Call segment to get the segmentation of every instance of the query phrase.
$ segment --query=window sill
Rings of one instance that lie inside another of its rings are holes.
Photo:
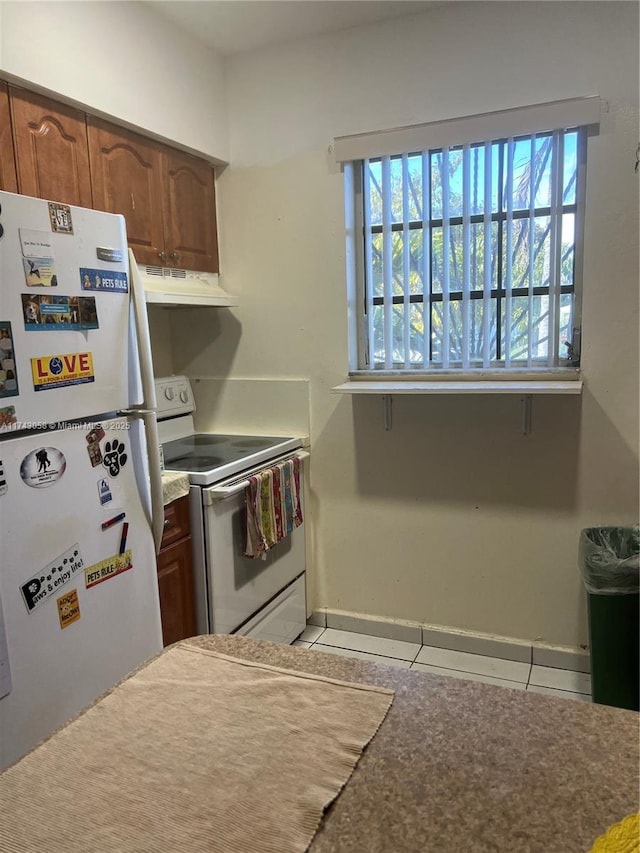
[[[458,395],[462,394],[485,395],[502,395],[507,394],[523,396],[534,395],[578,395],[582,393],[583,381],[578,377],[570,379],[538,379],[534,380],[520,379],[507,380],[503,379],[446,380],[424,379],[416,380],[408,379],[384,380],[362,379],[350,380],[331,389],[333,393],[348,394],[375,394],[388,395],[407,394]]]

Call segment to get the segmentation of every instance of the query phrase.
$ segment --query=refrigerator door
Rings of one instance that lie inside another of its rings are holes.
[[[133,353],[130,344],[129,268],[124,220],[121,216],[0,192],[0,412],[12,406],[18,423],[48,423],[72,420],[89,414],[116,411],[141,402],[140,395],[131,397],[130,380]]]
[[[0,442],[0,456],[7,490],[0,494],[0,524],[2,531],[2,563],[0,569],[0,597],[3,605],[6,639],[6,668],[11,674],[11,691],[0,700],[0,767],[7,767],[141,663],[162,649],[161,626],[154,547],[149,525],[148,510],[139,496],[137,478],[141,455],[134,432],[141,432],[139,421],[129,430],[127,419],[121,418],[95,425],[18,437]]]

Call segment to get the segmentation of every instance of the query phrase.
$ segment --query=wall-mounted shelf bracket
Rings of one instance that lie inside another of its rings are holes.
[[[530,434],[532,423],[532,412],[533,398],[531,394],[523,396],[522,401],[522,434],[526,436]]]
[[[382,397],[383,402],[384,418],[384,427],[385,431],[390,431],[392,427],[392,396],[387,394]]]

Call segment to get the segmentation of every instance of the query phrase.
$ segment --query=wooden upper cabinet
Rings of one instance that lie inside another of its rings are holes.
[[[93,117],[88,117],[87,123],[94,208],[124,215],[126,222],[128,243],[139,263],[160,265],[163,261],[164,241],[162,204],[161,161],[159,147],[152,141]]]
[[[166,263],[171,266],[203,271],[219,272],[216,220],[214,173],[210,164],[182,152],[162,147],[164,199],[165,244],[168,255]]]
[[[92,199],[86,126],[84,113],[57,102],[29,92],[9,87],[13,135],[17,169],[18,191],[23,194],[85,207],[92,207]]]
[[[139,263],[213,272],[219,270],[214,173],[208,162],[31,92],[8,86],[0,81],[0,188],[64,203],[122,214],[126,221],[128,241]]]
[[[10,112],[7,84],[0,82],[0,190],[17,193],[17,180],[12,137],[11,133]]]

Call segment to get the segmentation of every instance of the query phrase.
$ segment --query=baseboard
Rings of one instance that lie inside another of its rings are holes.
[[[449,627],[417,623],[404,620],[394,620],[320,607],[312,613],[308,620],[310,625],[348,631],[442,648],[546,666],[590,673],[590,660],[588,652],[581,649],[528,642],[520,639],[461,631]]]
[[[316,610],[311,613],[307,620],[307,624],[310,625],[320,627],[326,627],[326,612],[323,610]]]

